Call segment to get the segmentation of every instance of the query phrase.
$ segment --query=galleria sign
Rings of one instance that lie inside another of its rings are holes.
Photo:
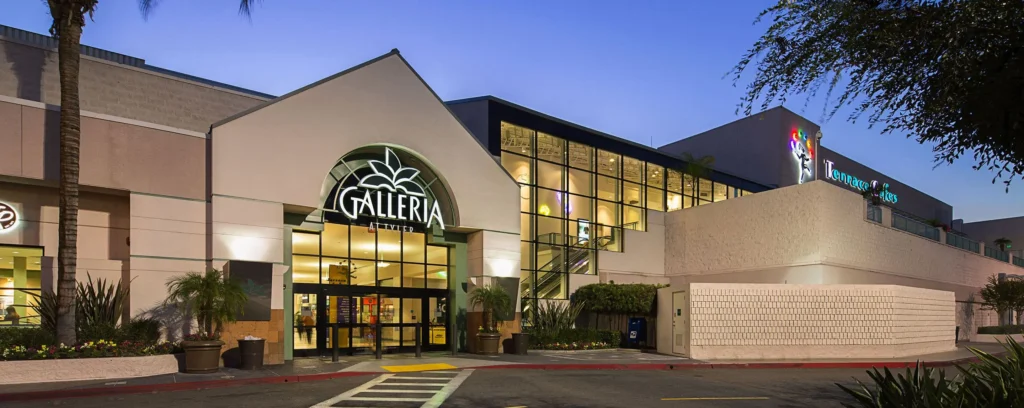
[[[833,180],[845,184],[861,192],[870,191],[874,191],[883,202],[894,204],[898,202],[898,196],[890,192],[888,183],[880,183],[875,180],[868,181],[857,177],[834,168],[834,162],[828,160],[824,160],[825,168],[825,178]]]
[[[369,160],[368,165],[372,172],[360,178],[357,185],[338,190],[335,206],[344,216],[353,221],[365,216],[383,219],[422,223],[429,229],[435,222],[443,230],[445,226],[439,203],[427,196],[425,187],[415,180],[420,171],[414,168],[402,166],[396,154],[389,148],[385,147],[384,161]]]

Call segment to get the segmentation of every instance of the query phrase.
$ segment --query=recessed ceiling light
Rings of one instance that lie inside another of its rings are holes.
[[[18,254],[20,252],[16,251],[13,251],[14,254]]]

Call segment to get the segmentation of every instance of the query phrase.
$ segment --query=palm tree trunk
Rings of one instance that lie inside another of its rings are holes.
[[[57,324],[57,340],[68,345],[76,343],[75,301],[77,254],[77,223],[79,200],[80,107],[79,102],[79,85],[80,41],[84,16],[75,14],[74,7],[67,7],[66,15],[57,22],[59,66],[61,98],[60,134],[59,232],[58,243],[58,294],[59,302]]]

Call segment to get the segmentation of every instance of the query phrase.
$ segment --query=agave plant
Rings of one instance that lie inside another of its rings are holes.
[[[1024,407],[1024,347],[1014,341],[1011,337],[1007,337],[1007,341],[1002,345],[1006,350],[1005,356],[997,357],[973,348],[968,348],[980,361],[967,367],[958,367],[963,378],[961,392],[968,407]]]
[[[557,331],[568,330],[573,328],[578,317],[584,307],[583,302],[578,302],[574,304],[569,304],[568,302],[552,301],[540,302],[535,313],[534,330],[539,332],[546,331]]]
[[[848,407],[883,408],[951,408],[964,407],[962,395],[958,392],[958,381],[946,379],[944,371],[922,366],[919,362],[913,370],[907,367],[905,375],[899,374],[895,375],[886,367],[882,373],[875,368],[867,372],[875,386],[871,387],[856,379],[859,389],[855,390],[840,384],[835,384],[856,400],[858,405],[843,404]]]
[[[57,294],[51,291],[43,291],[38,297],[36,304],[31,307],[39,317],[41,328],[52,335],[56,335],[57,320],[59,301]]]
[[[90,274],[86,283],[78,282],[77,289],[76,309],[77,313],[76,320],[79,327],[87,327],[102,326],[115,327],[123,315],[129,295],[129,287],[122,287],[122,283],[119,279],[116,285],[111,284],[106,280],[101,278],[94,281]]]

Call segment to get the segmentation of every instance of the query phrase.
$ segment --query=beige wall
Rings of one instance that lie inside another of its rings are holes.
[[[599,274],[602,282],[613,281],[618,284],[635,283],[666,284],[668,280],[665,276],[665,212],[647,210],[647,231],[624,230],[624,252],[598,251],[598,262]]]
[[[696,359],[737,359],[890,358],[955,350],[954,338],[956,319],[954,295],[948,292],[889,285],[791,285],[751,284],[699,284],[689,284],[689,315],[686,328],[675,328],[675,333],[689,336],[689,356]]]
[[[205,133],[212,123],[260,103],[263,98],[109,61],[82,56],[80,70],[80,94],[82,110],[160,124]],[[58,65],[55,51],[0,38],[0,95],[9,96],[52,105],[60,105]]]
[[[902,284],[956,292],[962,301],[974,290],[983,286],[987,277],[1001,272],[1022,273],[1024,269],[888,227],[889,222],[877,223],[865,219],[866,202],[857,194],[823,182],[816,181],[666,214],[666,273],[677,282],[845,283]],[[885,221],[891,217],[886,208]]]
[[[157,129],[139,124],[132,124],[83,116],[81,123],[80,181],[81,185],[204,200],[206,191],[206,139],[190,132],[178,132]],[[0,175],[54,182],[59,181],[59,112],[29,101],[6,98],[0,101],[0,142],[4,147],[0,153]]]
[[[323,181],[338,159],[356,148],[379,143],[398,145],[418,153],[444,178],[458,204],[459,223],[461,227],[519,234],[519,188],[497,163],[461,125],[431,91],[398,55],[391,54],[370,64],[325,81],[256,111],[213,128],[213,194],[316,208],[321,206]]]

